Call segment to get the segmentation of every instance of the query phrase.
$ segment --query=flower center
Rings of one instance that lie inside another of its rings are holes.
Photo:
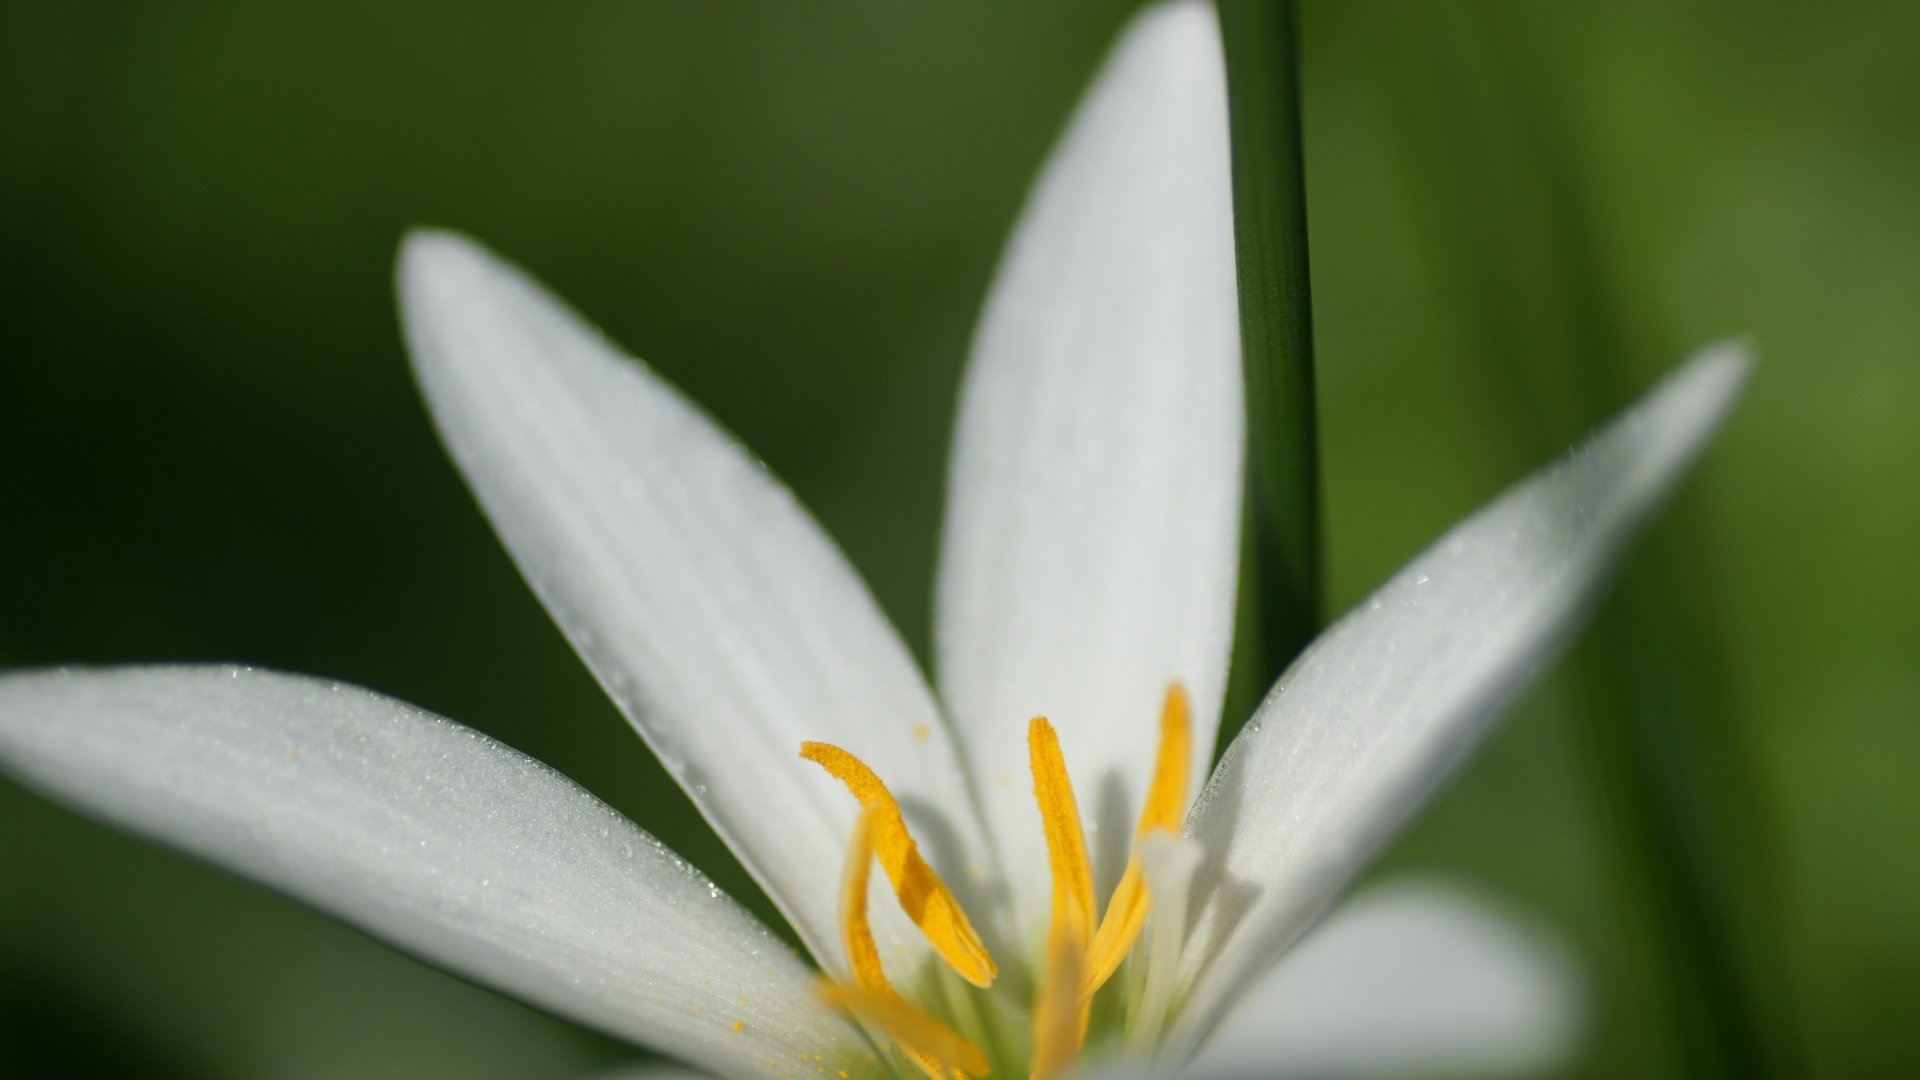
[[[1045,948],[1045,968],[1031,1007],[1030,1076],[1049,1079],[1071,1067],[1086,1041],[1095,995],[1130,955],[1152,909],[1151,868],[1141,858],[1178,831],[1186,803],[1191,754],[1189,707],[1184,689],[1175,682],[1164,696],[1159,749],[1128,865],[1097,921],[1092,868],[1084,831],[1055,729],[1043,716],[1029,724],[1029,762],[1047,847],[1052,884],[1051,920]],[[822,998],[883,1035],[931,1080],[964,1080],[989,1074],[989,1058],[976,1041],[902,996],[888,980],[872,932],[867,905],[871,866],[877,858],[904,912],[925,936],[948,969],[977,988],[991,987],[999,971],[955,896],[919,852],[896,801],[882,780],[855,755],[827,743],[805,742],[800,753],[843,782],[862,807],[849,848],[841,893],[841,932],[851,981],[824,980]],[[1156,1026],[1167,1005],[1172,956],[1149,972],[1139,1012]],[[1155,931],[1152,953],[1169,935]],[[1173,939],[1181,916],[1170,910]],[[1171,902],[1183,907],[1184,887]]]

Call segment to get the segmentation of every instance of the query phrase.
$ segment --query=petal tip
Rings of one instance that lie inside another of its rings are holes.
[[[538,355],[536,326],[555,317],[571,318],[565,307],[517,267],[468,234],[437,227],[413,227],[404,234],[396,256],[395,285],[402,328],[416,374],[421,379],[431,403],[435,396],[432,372],[477,367],[493,369]]]
[[[1688,457],[1707,442],[1720,427],[1743,392],[1755,366],[1752,348],[1746,340],[1727,339],[1705,346],[1669,375],[1632,410],[1629,423],[1621,425],[1622,430],[1668,434]]]
[[[1122,82],[1151,81],[1163,78],[1185,84],[1204,78],[1224,81],[1224,59],[1216,6],[1209,0],[1169,0],[1140,10],[1124,26],[1112,54],[1112,69],[1127,72]],[[1152,71],[1150,79],[1141,77]]]
[[[412,307],[435,282],[444,280],[464,267],[470,267],[493,260],[477,241],[457,231],[434,226],[413,226],[403,234],[395,258],[395,280],[404,310]]]
[[[1125,35],[1129,40],[1138,38],[1164,42],[1169,52],[1204,47],[1218,51],[1218,19],[1214,3],[1209,0],[1165,0],[1140,10],[1127,23]]]
[[[1696,383],[1716,397],[1731,401],[1743,390],[1756,365],[1756,352],[1750,340],[1744,337],[1733,337],[1713,342],[1699,349],[1674,377]]]

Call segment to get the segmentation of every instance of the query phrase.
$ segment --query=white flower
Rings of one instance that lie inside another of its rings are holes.
[[[0,681],[0,765],[33,788],[294,896],[443,966],[600,1029],[723,1075],[858,1075],[902,1069],[1053,1073],[1084,1052],[1206,1072],[1332,1072],[1518,1060],[1561,1040],[1568,1012],[1553,964],[1509,924],[1441,890],[1418,888],[1363,897],[1274,967],[1467,751],[1521,685],[1569,634],[1624,544],[1696,454],[1738,391],[1747,365],[1729,349],[1693,362],[1578,451],[1456,527],[1312,645],[1276,686],[1208,779],[1231,635],[1244,441],[1223,78],[1210,5],[1154,8],[1128,31],[1039,182],[1006,256],[979,329],[960,411],[938,588],[938,699],[840,552],[764,467],[681,395],[512,268],[457,235],[417,233],[400,256],[399,292],[418,375],[444,439],[523,573],[606,689],[792,924],[826,979],[663,846],[557,773],[462,726],[360,688],[243,668],[162,667],[14,674]],[[1119,964],[1090,1009],[1084,992]]]

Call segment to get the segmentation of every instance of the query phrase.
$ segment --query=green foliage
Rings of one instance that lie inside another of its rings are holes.
[[[1123,4],[529,7],[507,4],[143,7],[39,0],[0,7],[0,565],[0,664],[232,658],[354,679],[472,722],[576,777],[747,897],[753,889],[591,683],[513,572],[433,439],[404,367],[386,278],[400,229],[424,221],[468,229],[522,262],[742,433],[822,516],[923,655],[949,416],[967,335],[996,252],[1036,166],[1123,14]],[[1461,514],[1577,435],[1696,343],[1748,334],[1764,357],[1749,396],[1622,597],[1703,702],[1711,753],[1773,808],[1771,821],[1712,824],[1737,846],[1757,839],[1764,887],[1739,883],[1730,902],[1745,914],[1762,898],[1809,1063],[1822,1075],[1905,1075],[1920,1058],[1909,998],[1920,971],[1920,878],[1909,852],[1920,814],[1918,501],[1920,296],[1920,8],[1901,0],[1818,6],[1304,4],[1300,11],[1327,614],[1339,612]],[[98,829],[0,783],[0,1075],[34,1075],[112,1039],[167,1076],[510,1076],[571,1074],[625,1051],[425,969],[283,902]],[[1638,923],[1586,734],[1613,713],[1585,680],[1607,678],[1604,654],[1537,694],[1383,867],[1471,879],[1566,933],[1594,981],[1593,1075],[1680,1075],[1690,1066],[1665,1015],[1660,937]]]
[[[1299,99],[1298,18],[1292,0],[1226,0],[1220,6],[1227,63],[1232,134],[1236,240],[1248,409],[1248,498],[1234,682],[1229,693],[1229,736],[1281,671],[1319,629],[1322,585],[1318,436],[1315,401],[1312,314]]]

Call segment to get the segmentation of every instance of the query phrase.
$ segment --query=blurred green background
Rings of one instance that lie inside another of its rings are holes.
[[[166,6],[9,1],[0,29],[0,665],[222,658],[340,676],[465,720],[564,770],[758,904],[751,887],[593,685],[518,579],[435,442],[401,355],[388,279],[395,242],[413,222],[467,229],[525,265],[725,420],[784,476],[840,540],[923,656],[950,410],[970,327],[1004,232],[1063,118],[1130,5],[375,4]],[[1652,656],[1672,699],[1691,703],[1678,736],[1737,791],[1717,829],[1744,870],[1725,895],[1773,957],[1760,976],[1819,1075],[1911,1075],[1920,1065],[1920,786],[1920,13],[1920,4],[1894,0],[1833,5],[1306,4],[1304,94],[1330,579],[1336,613],[1477,502],[1567,444],[1698,343],[1745,334],[1765,357],[1747,400],[1626,581],[1599,634],[1517,714],[1377,871],[1443,872],[1475,881],[1568,937],[1592,980],[1591,1075],[1676,1074],[1688,1068],[1669,954],[1622,879],[1620,805],[1586,735],[1622,706],[1622,672]],[[0,783],[0,1076],[563,1077],[631,1052],[421,966],[287,902],[91,825]]]

